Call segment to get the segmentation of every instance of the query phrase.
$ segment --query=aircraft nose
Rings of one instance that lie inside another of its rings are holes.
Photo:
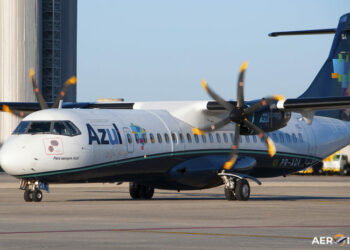
[[[13,140],[6,142],[2,147],[0,151],[0,164],[1,168],[8,174],[11,175],[17,175],[24,174],[26,166],[28,166],[29,162],[28,154],[28,150],[24,147],[19,144],[17,140]]]

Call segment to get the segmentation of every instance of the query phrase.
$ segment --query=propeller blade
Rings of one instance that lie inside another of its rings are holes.
[[[34,92],[38,101],[40,105],[41,109],[48,109],[48,106],[45,100],[40,92],[35,80],[34,76],[35,74],[34,69],[30,69],[29,75],[30,75],[31,80]]]
[[[247,116],[248,116],[260,109],[267,105],[271,105],[270,104],[275,101],[285,100],[285,97],[281,95],[275,95],[275,96],[263,98],[261,101],[248,108],[247,107],[244,111]]]
[[[234,142],[232,148],[233,149],[230,155],[229,160],[230,161],[225,162],[224,166],[223,167],[224,170],[230,170],[234,165],[237,159],[238,155],[239,140],[240,134],[240,125],[238,124],[237,123],[235,127],[235,131]]]
[[[220,128],[231,122],[231,121],[229,116],[216,123],[210,125],[206,127],[200,128],[193,128],[192,131],[194,134],[198,134],[201,135],[205,133],[203,132],[210,132]]]
[[[258,134],[259,138],[262,138],[267,145],[268,147],[268,152],[270,156],[271,157],[275,156],[276,150],[275,146],[271,138],[267,136],[266,135],[263,130],[258,127],[254,124],[252,123],[248,120],[244,120],[244,124],[248,127],[250,128]]]
[[[7,105],[3,104],[5,105],[2,105],[2,111],[12,114],[20,118],[23,118],[29,114],[31,113],[29,112],[27,112],[15,110],[11,110],[11,108]]]
[[[214,100],[222,106],[228,111],[231,112],[234,107],[233,105],[222,98],[218,95],[211,89],[210,89],[205,80],[202,80],[201,82],[202,86],[205,90]]]
[[[71,86],[75,84],[76,84],[77,80],[78,79],[74,76],[73,76],[67,80],[61,90],[59,94],[55,100],[54,105],[53,103],[52,108],[58,108],[59,104],[60,101],[63,100],[63,99]]]
[[[239,79],[238,77],[237,94],[237,108],[242,108],[244,105],[244,74],[246,69],[248,65],[248,62],[244,61],[241,66],[240,70]]]

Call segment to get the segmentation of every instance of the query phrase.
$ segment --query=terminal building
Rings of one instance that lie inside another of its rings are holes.
[[[50,102],[54,100],[65,81],[71,76],[76,75],[77,63],[77,0],[0,0],[0,102],[32,102],[36,101],[30,81],[29,74],[29,69],[34,67],[36,80],[46,101]],[[1,112],[0,115],[0,144],[3,143],[17,125],[19,121],[17,117]],[[71,102],[76,102],[76,84],[70,90],[64,100]]]

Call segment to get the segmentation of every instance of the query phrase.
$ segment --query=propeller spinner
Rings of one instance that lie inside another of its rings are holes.
[[[266,135],[263,130],[248,120],[248,117],[265,106],[269,105],[275,101],[286,99],[282,95],[277,95],[270,97],[262,98],[260,102],[257,103],[250,107],[245,107],[244,96],[244,73],[247,68],[248,64],[247,62],[243,62],[241,66],[238,80],[237,89],[237,99],[236,106],[228,102],[222,98],[217,94],[210,88],[205,80],[202,80],[201,84],[207,93],[219,104],[224,107],[227,112],[226,117],[218,122],[205,127],[199,128],[193,128],[193,133],[198,134],[204,134],[205,132],[209,132],[217,130],[231,122],[235,122],[235,133],[234,140],[231,153],[229,159],[223,166],[223,170],[230,170],[234,165],[237,159],[238,155],[239,142],[240,132],[240,127],[244,125],[249,128],[253,131],[267,144],[269,156],[273,157],[276,152],[275,146],[271,138]]]

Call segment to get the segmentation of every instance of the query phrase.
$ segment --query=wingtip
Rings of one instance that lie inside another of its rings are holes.
[[[203,135],[204,133],[204,131],[203,131],[198,128],[193,128],[192,130],[193,134],[199,135]]]

